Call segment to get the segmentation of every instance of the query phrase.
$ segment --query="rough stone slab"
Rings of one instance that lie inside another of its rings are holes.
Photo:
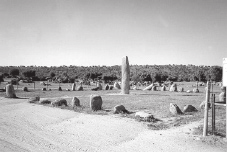
[[[193,89],[193,93],[199,93],[199,89],[195,88]]]
[[[194,106],[190,105],[186,105],[185,107],[184,105],[183,112],[197,112],[198,111]]]
[[[90,108],[94,111],[101,110],[102,108],[102,99],[100,95],[91,95],[90,98]]]
[[[51,100],[47,99],[43,99],[39,101],[39,104],[50,104],[51,102]]]
[[[28,91],[28,88],[27,87],[23,87],[22,90],[26,92]]]
[[[54,106],[60,106],[64,105],[67,106],[67,100],[65,99],[56,99],[55,101],[51,102],[51,105]]]
[[[124,106],[122,105],[116,105],[114,108],[114,114],[123,113],[127,113],[128,112]]]
[[[6,97],[11,98],[16,98],[15,89],[14,91],[14,86],[12,84],[8,84],[7,86],[6,84]]]
[[[123,57],[122,62],[122,79],[121,83],[122,81],[121,87],[122,85],[121,89],[122,87],[121,92],[123,94],[129,94],[130,86],[130,70],[129,63],[127,55],[126,57]]]
[[[35,102],[40,100],[40,97],[38,96],[36,97],[32,97],[28,99],[28,102],[31,103],[35,103]]]
[[[173,92],[177,92],[177,85],[176,84],[172,84],[169,91]]]
[[[71,103],[72,108],[73,107],[77,107],[80,106],[80,101],[77,97],[73,97]]]
[[[151,90],[154,85],[155,84],[151,84],[142,90],[145,90],[143,91],[147,90]]]
[[[166,86],[162,86],[161,89],[161,91],[166,91]]]
[[[72,91],[75,91],[76,89],[76,83],[73,83],[72,86]]]
[[[109,88],[110,88],[108,84],[107,85],[106,84],[104,88],[106,89],[104,90],[109,90]]]
[[[115,82],[113,87],[116,89],[121,89],[121,88],[118,82]]]
[[[149,113],[147,113],[143,111],[140,111],[135,113],[135,117],[148,118],[153,118],[153,115]]]
[[[183,114],[183,113],[180,109],[176,104],[170,103],[170,108],[169,109],[172,115],[173,114],[174,115]]]
[[[82,86],[78,86],[77,89],[77,91],[83,91],[83,87]]]

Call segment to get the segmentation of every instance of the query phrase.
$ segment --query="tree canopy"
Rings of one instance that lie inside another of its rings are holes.
[[[7,76],[7,73],[14,77],[16,76],[25,77],[34,77],[38,80],[46,80],[47,77],[50,77],[52,79],[60,79],[65,82],[70,82],[76,79],[87,80],[96,80],[101,79],[105,81],[105,82],[119,80],[121,79],[121,66],[117,65],[111,66],[74,66],[60,66],[58,67],[54,66],[50,67],[42,66],[0,66],[0,72]],[[218,66],[206,66],[184,65],[130,65],[130,80],[139,82],[146,81],[159,82],[168,80],[173,81],[206,81],[210,80],[215,81],[222,81],[222,67]]]
[[[13,68],[9,70],[9,74],[13,77],[14,77],[18,76],[20,72],[19,69],[15,68]]]

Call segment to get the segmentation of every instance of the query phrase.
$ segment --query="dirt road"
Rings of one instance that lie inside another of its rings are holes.
[[[8,152],[13,151],[20,152],[35,151],[39,152],[48,151],[71,152],[81,152],[85,151],[90,152],[101,151],[136,152],[166,151],[170,152],[183,151],[204,151],[208,152],[225,151],[224,149],[202,143],[198,138],[190,134],[190,128],[194,126],[189,126],[158,131],[148,130],[145,125],[128,118],[121,118],[117,116],[110,115],[106,116],[82,114],[67,110],[63,110],[58,108],[46,107],[41,105],[31,104],[27,103],[26,99],[12,99],[0,98],[0,152]]]

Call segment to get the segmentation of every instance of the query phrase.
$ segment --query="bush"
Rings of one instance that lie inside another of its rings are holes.
[[[9,73],[10,73],[11,76],[15,77],[19,75],[19,69],[14,69],[16,68],[12,69],[11,69]]]
[[[60,82],[64,83],[68,83],[69,81],[67,77],[62,78],[62,81]]]
[[[3,73],[2,77],[3,76],[5,78],[9,77],[10,75],[7,73]]]
[[[1,75],[0,76],[0,83],[3,82],[4,82],[4,81],[3,77],[5,76]]]
[[[117,79],[118,78],[114,75],[103,75],[102,78],[103,79],[105,83],[113,81]]]
[[[75,78],[70,78],[68,79],[69,83],[74,83],[75,82]]]
[[[33,70],[30,70],[23,72],[23,75],[27,78],[35,77],[36,73],[37,72]]]
[[[49,75],[52,79],[53,78],[57,75],[55,73],[51,71]]]
[[[33,78],[32,76],[32,81],[39,81],[41,79],[39,77],[35,76]]]
[[[13,79],[9,82],[13,85],[18,85],[19,84],[17,79]]]
[[[135,82],[136,83],[137,83],[142,81],[140,75],[138,75],[134,74],[131,78],[131,80]]]
[[[46,81],[46,77],[40,76],[42,77],[38,77],[38,81]],[[35,79],[34,81],[36,81]]]

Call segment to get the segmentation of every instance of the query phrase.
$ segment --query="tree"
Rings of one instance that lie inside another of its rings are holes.
[[[218,81],[222,81],[222,68],[218,66],[214,66],[210,67],[208,71],[207,70],[206,75],[207,81],[210,80],[218,82]]]
[[[67,72],[66,71],[62,73],[60,77],[62,83],[68,83],[69,81],[69,77]]]
[[[28,70],[28,71],[23,72],[24,77],[28,78],[29,79],[36,76],[36,71],[32,70]]]
[[[130,65],[130,76],[131,80],[144,81],[150,81],[152,80],[157,81],[154,73],[158,73],[161,77],[161,81],[166,81],[168,77],[171,81],[194,81],[195,76],[201,81],[205,81],[211,79],[215,81],[221,81],[221,67],[217,66],[205,66],[183,65]],[[35,70],[36,72],[36,76],[41,80],[45,80],[46,76],[54,79],[59,76],[66,78],[73,78],[78,75],[78,79],[88,80],[91,79],[93,80],[100,79],[100,77],[105,78],[102,76],[108,76],[115,75],[119,80],[121,77],[121,66],[117,65],[113,66],[91,66],[87,67],[83,66],[69,66],[71,67],[63,66],[58,67],[56,66],[47,67],[45,66],[27,66],[29,67],[23,66],[18,67],[12,66],[8,66],[6,67],[0,66],[0,72],[5,73],[4,77],[8,77],[6,73],[11,74],[8,76],[17,78],[17,76],[22,75],[24,71]],[[66,70],[67,75],[60,75]],[[31,78],[34,80],[34,77]]]
[[[102,73],[99,73],[96,72],[92,73],[86,73],[84,76],[85,81],[86,80],[91,79],[94,81],[95,79],[99,79],[102,78]]]
[[[19,69],[14,68],[9,71],[11,72],[9,72],[11,76],[15,77],[19,75]]]
[[[173,82],[177,81],[178,77],[174,76],[171,76],[171,75],[166,79],[169,81],[173,81]]]
[[[161,74],[161,81],[166,81],[168,77],[168,75],[166,74]]]
[[[13,85],[18,85],[18,80],[16,79],[12,79],[10,83]]]
[[[53,78],[57,75],[52,71],[51,71],[49,76],[52,78]]]
[[[3,78],[5,78],[9,76],[9,74],[8,73],[4,73],[2,74]]]
[[[114,75],[103,75],[102,78],[106,84],[107,82],[108,84],[108,82],[116,80],[118,78]]]
[[[153,73],[155,74],[152,74],[152,77],[153,83],[158,82],[160,83],[161,81],[161,75],[157,73]]]
[[[131,79],[133,81],[136,83],[141,81],[141,79],[140,75],[134,74]]]
[[[199,78],[196,76],[194,76],[194,81],[199,81]]]
[[[200,81],[205,82],[206,81],[206,77],[204,72],[205,71],[201,69],[196,71],[195,70],[195,75],[193,75],[197,78],[193,80],[197,81]]]
[[[150,75],[151,74],[145,74],[141,75],[142,82],[143,81],[152,81],[152,79]]]
[[[0,75],[0,83],[5,81],[4,80],[3,78],[5,77],[3,75],[4,74]]]

